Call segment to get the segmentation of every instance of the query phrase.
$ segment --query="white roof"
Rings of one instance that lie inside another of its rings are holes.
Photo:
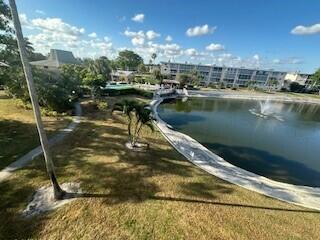
[[[173,80],[165,79],[161,82],[171,84],[180,84],[180,82],[176,80]]]
[[[51,49],[50,52],[49,56],[47,60],[43,60],[30,62],[31,65],[43,66],[58,67],[62,65],[63,64],[79,64],[78,60],[76,59],[75,58],[72,52],[68,51],[61,50],[55,49]]]
[[[113,71],[112,74],[114,76],[125,76],[127,77],[135,73],[132,71],[118,70],[117,71]]]

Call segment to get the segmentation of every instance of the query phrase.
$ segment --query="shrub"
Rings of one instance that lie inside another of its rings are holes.
[[[40,106],[45,108],[51,111],[64,112],[72,108],[74,102],[78,97],[80,90],[79,83],[71,80],[67,78],[63,77],[62,78],[45,71],[37,69],[33,69],[33,76],[36,90]],[[28,91],[26,81],[21,68],[13,68],[9,70],[12,71],[16,74],[12,74],[12,78],[6,81],[5,89],[8,95],[15,98],[20,99],[24,105],[30,104],[30,100]]]
[[[108,108],[108,103],[105,101],[99,101],[97,104],[97,108],[101,111],[106,111]]]
[[[153,97],[153,93],[149,91],[147,91],[140,89],[131,88],[127,89],[106,89],[102,91],[102,95],[107,96],[111,96],[128,95],[139,95],[144,97],[147,98],[151,99]]]
[[[305,86],[303,86],[296,82],[292,82],[290,85],[290,91],[293,92],[302,92],[304,87]]]
[[[217,84],[215,83],[209,83],[208,87],[215,89],[217,88]]]

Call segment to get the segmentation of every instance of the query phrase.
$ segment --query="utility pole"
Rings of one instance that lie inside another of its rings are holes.
[[[16,5],[15,0],[9,0],[10,7],[16,35],[18,45],[21,59],[26,80],[31,101],[38,132],[45,160],[47,172],[48,172],[54,192],[54,197],[57,201],[63,198],[64,192],[60,187],[57,180],[52,159],[50,152],[48,140],[44,128],[41,116],[39,104],[37,95],[35,89],[31,68],[27,58],[26,50],[25,45],[25,41],[22,33],[20,21],[19,19]]]

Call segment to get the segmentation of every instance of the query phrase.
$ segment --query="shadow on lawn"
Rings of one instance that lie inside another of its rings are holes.
[[[31,149],[39,143],[38,138],[33,137],[36,133],[36,126],[33,124],[15,120],[1,119],[0,122],[0,165],[0,169],[5,167]]]
[[[20,179],[13,182],[11,181],[2,182],[0,185],[0,223],[1,221],[0,230],[0,239],[31,239],[34,234],[38,231],[38,227],[43,223],[46,216],[37,217],[33,218],[32,222],[28,219],[21,217],[21,214],[18,209],[23,209],[27,203],[30,199],[30,193],[34,193],[36,190],[36,188],[32,186],[27,184]]]

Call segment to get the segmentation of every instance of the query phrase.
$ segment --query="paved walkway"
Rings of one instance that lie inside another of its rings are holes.
[[[250,172],[235,166],[229,163],[217,155],[213,153],[198,142],[190,137],[186,135],[168,128],[166,123],[158,117],[157,109],[158,105],[162,102],[162,98],[157,100],[152,101],[151,106],[154,112],[155,117],[157,120],[156,124],[164,136],[176,150],[186,157],[191,162],[209,173],[229,182],[253,191],[287,202],[301,206],[318,210],[320,210],[320,187],[312,187],[300,186],[278,182]]]
[[[4,181],[16,170],[21,168],[25,166],[35,158],[41,154],[42,154],[42,150],[41,145],[40,145],[21,157],[16,161],[12,163],[8,166],[2,170],[0,172],[0,182]],[[73,131],[80,122],[80,118],[82,114],[82,110],[80,104],[76,102],[75,109],[75,116],[72,121],[67,127],[67,128],[59,130],[59,133],[55,134],[52,138],[49,139],[49,145],[52,146],[61,141],[71,132]]]

